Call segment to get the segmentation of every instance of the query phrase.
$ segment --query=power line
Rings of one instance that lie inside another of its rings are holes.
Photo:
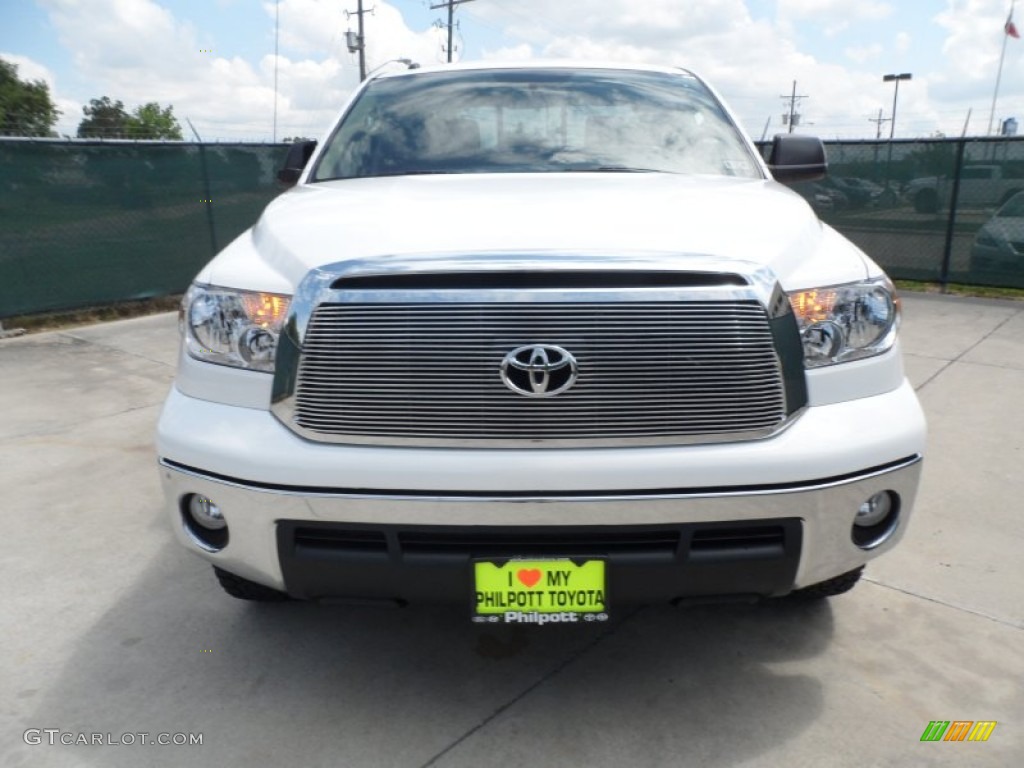
[[[795,124],[799,124],[800,114],[795,111],[798,101],[810,97],[806,95],[797,95],[796,90],[798,81],[794,80],[792,86],[792,91],[790,95],[780,95],[781,98],[789,102],[789,112],[783,114],[783,123],[788,125],[788,132],[793,133]]]
[[[448,64],[452,62],[453,48],[454,11],[455,6],[474,1],[472,0],[445,0],[445,2],[429,6],[432,10],[446,7],[448,20],[446,25],[440,24],[447,27],[447,47],[446,51]]]
[[[273,138],[276,143],[277,127],[278,95],[278,77],[279,55],[279,14],[280,0],[275,1],[275,34],[274,65],[274,97],[273,120]]]
[[[868,121],[876,123],[876,140],[881,139],[881,134],[882,124],[891,120],[891,118],[883,118],[883,109],[879,107],[878,118],[868,118]]]

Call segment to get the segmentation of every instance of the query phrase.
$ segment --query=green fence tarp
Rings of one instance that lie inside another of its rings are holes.
[[[830,173],[823,181],[797,184],[793,187],[809,201],[823,219],[864,250],[894,278],[1024,288],[1024,138],[826,142]]]
[[[274,177],[288,149],[284,144],[211,144],[0,139],[0,317],[181,293],[201,267],[222,247],[255,222],[265,205],[280,192]],[[794,185],[824,220],[855,242],[895,278],[1024,287],[1024,138],[994,139],[826,142],[831,172],[825,180]]]
[[[0,317],[166,295],[183,291],[197,272],[215,254],[210,218],[220,248],[254,223],[267,203],[279,192],[274,176],[288,149],[282,145],[200,145],[179,143],[79,142],[0,140]]]

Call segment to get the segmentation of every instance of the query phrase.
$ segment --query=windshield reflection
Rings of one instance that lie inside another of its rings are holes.
[[[722,175],[761,178],[760,171],[739,134],[711,93],[692,75],[613,70],[528,69],[422,73],[373,81],[350,109],[330,140],[312,175],[312,181],[394,175],[517,172],[629,171]]]

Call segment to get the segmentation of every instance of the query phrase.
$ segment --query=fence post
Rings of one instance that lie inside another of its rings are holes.
[[[947,293],[951,262],[953,239],[954,235],[963,162],[965,152],[966,140],[962,137],[958,143],[954,171],[953,186],[951,192],[943,257],[940,276],[941,291]]]
[[[212,196],[208,168],[206,160],[204,143],[190,119],[186,116],[186,121],[195,137],[199,148],[201,169],[203,178],[203,182],[208,225],[212,250],[210,258],[213,258],[219,252],[215,230],[215,224],[212,206]]]
[[[211,188],[204,144],[200,141],[199,148],[201,167],[203,178],[206,211],[209,231],[212,249],[211,258],[217,254],[219,250],[215,229]]]

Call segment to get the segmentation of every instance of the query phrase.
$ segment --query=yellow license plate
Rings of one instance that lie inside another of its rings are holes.
[[[608,613],[605,562],[601,560],[580,561],[564,558],[541,560],[474,561],[474,601],[473,620],[478,623],[534,623],[538,624],[607,621]]]

